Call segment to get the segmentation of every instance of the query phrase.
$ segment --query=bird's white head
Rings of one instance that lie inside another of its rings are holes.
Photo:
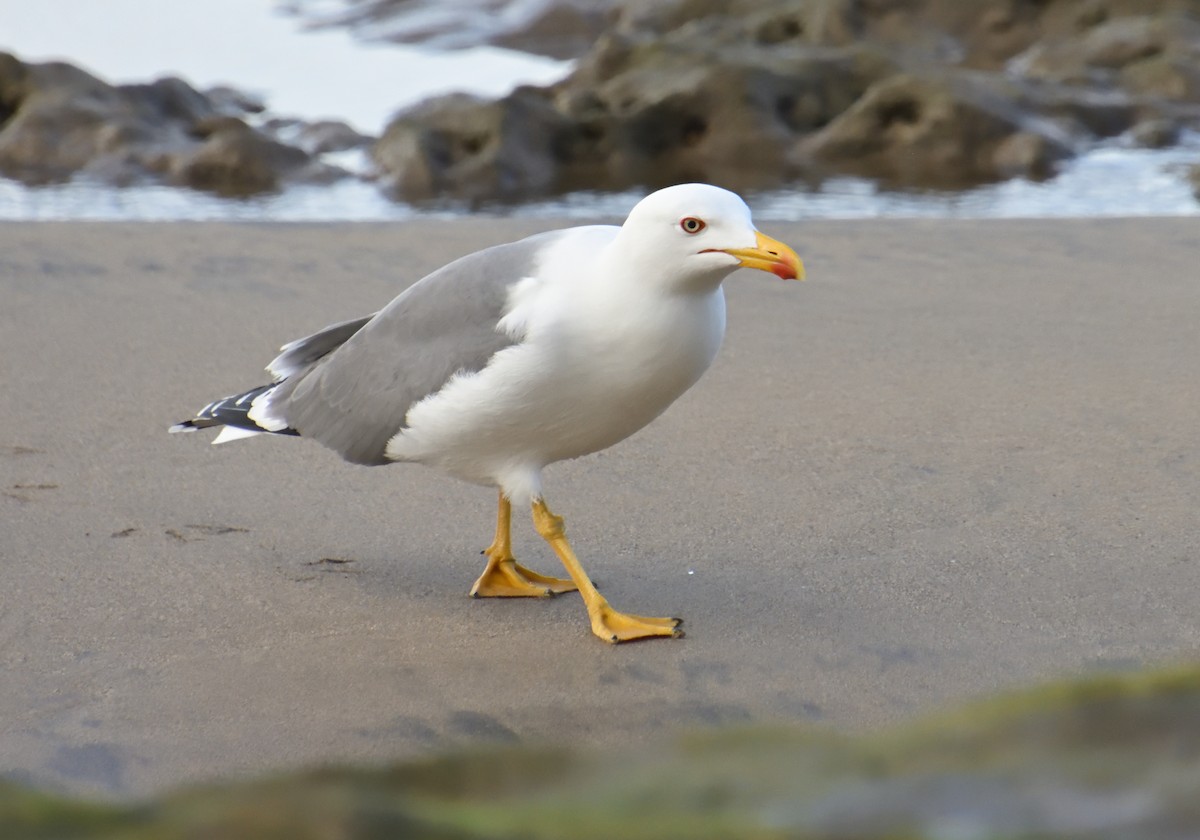
[[[623,252],[670,285],[687,288],[714,287],[736,268],[745,267],[767,271],[785,279],[804,279],[804,267],[792,248],[757,231],[752,222],[750,210],[742,199],[732,192],[708,184],[684,184],[661,189],[644,198],[633,208],[623,226],[617,240]]]

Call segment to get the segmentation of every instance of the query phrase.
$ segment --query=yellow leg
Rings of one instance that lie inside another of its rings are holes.
[[[606,642],[613,643],[653,637],[682,637],[684,632],[678,629],[683,620],[676,618],[650,618],[617,612],[596,589],[584,571],[566,537],[563,519],[553,514],[542,500],[538,499],[533,504],[532,515],[535,528],[554,550],[578,588],[588,611],[593,633]]]
[[[499,499],[496,534],[491,545],[482,552],[489,557],[487,566],[470,591],[471,597],[544,597],[575,590],[575,584],[569,580],[544,576],[523,567],[514,560],[511,547],[511,502],[501,493]]]

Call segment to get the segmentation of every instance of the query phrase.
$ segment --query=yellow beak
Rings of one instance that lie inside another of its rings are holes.
[[[738,258],[741,266],[771,272],[783,279],[805,279],[804,266],[795,251],[787,245],[756,231],[756,246],[752,248],[736,249],[721,249],[726,253]]]

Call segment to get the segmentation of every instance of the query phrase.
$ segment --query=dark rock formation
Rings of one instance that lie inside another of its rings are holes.
[[[260,134],[236,117],[214,117],[194,123],[190,136],[202,141],[197,148],[171,159],[169,171],[173,181],[197,189],[229,196],[242,196],[278,190],[282,178],[309,164],[309,155],[297,148],[279,143]]]
[[[26,64],[8,53],[0,53],[0,174],[31,184],[65,181],[79,175],[118,185],[150,181],[171,183],[228,196],[246,196],[279,189],[285,181],[325,179],[336,173],[296,146],[278,142],[245,122],[241,116],[262,107],[226,89],[208,97],[178,78],[164,78],[148,84],[112,86],[78,68],[65,63]]]
[[[345,122],[334,120],[320,120],[312,123],[296,122],[295,144],[310,154],[315,155],[365,148],[377,139],[357,131]]]
[[[1114,88],[1165,99],[1196,102],[1200,97],[1200,21],[1181,15],[1146,16],[1140,15],[1109,20],[1064,38],[1037,43],[1013,60],[1015,64],[1027,77],[1109,89]]]
[[[544,89],[526,88],[496,102],[443,97],[400,114],[372,152],[397,196],[414,201],[433,197],[512,201],[582,189],[622,189],[701,179],[737,189],[768,187],[845,173],[876,179],[886,186],[960,188],[1015,177],[1046,178],[1059,162],[1096,142],[1154,122],[1180,127],[1200,125],[1200,0],[979,0],[622,0],[607,32],[584,55],[569,79]]]
[[[469,200],[519,200],[531,194],[543,194],[561,189],[562,177],[555,162],[561,160],[570,141],[567,120],[553,108],[547,95],[532,88],[521,88],[499,102],[489,102],[462,94],[443,97],[405,111],[394,119],[372,151],[377,164],[392,175],[390,182],[397,195],[411,201],[447,197]]]
[[[875,180],[885,187],[957,189],[1017,177],[1040,179],[1053,175],[1059,163],[1105,139],[1124,135],[1138,145],[1161,147],[1200,127],[1200,0],[528,0],[479,0],[461,15],[434,0],[363,0],[326,22],[354,26],[390,20],[389,38],[427,38],[448,45],[489,39],[548,51],[585,50],[568,79],[544,88],[525,87],[494,101],[456,94],[427,101],[398,114],[369,152],[380,176],[395,197],[408,201],[515,202],[581,190],[622,190],[700,179],[745,191],[850,174]],[[66,63],[31,65],[0,53],[0,174],[35,184],[82,176],[120,185],[154,180],[238,197],[276,189],[294,182],[325,182],[348,174],[321,161],[321,155],[373,143],[344,124],[266,120],[263,105],[229,89],[201,93],[177,78],[113,87]]]
[[[813,729],[730,729],[608,754],[524,746],[432,758],[377,770],[326,769],[271,780],[205,787],[126,807],[74,802],[0,783],[0,836],[27,838],[221,838],[229,840],[401,837],[416,840],[532,838],[698,840],[725,838],[1046,838],[1171,840],[1200,836],[1195,789],[1200,770],[1200,670],[1191,669],[1095,678],[996,699],[890,731],[854,737]]]
[[[937,78],[897,74],[877,83],[827,127],[798,143],[797,154],[824,167],[826,171],[851,173],[893,185],[928,186],[950,189],[1017,176],[1042,179],[1051,173],[1054,163],[1072,152],[1064,134],[1048,126],[1024,121],[1010,98],[984,78],[956,77]]]
[[[1164,148],[1178,143],[1181,133],[1180,127],[1176,121],[1161,119],[1149,119],[1135,125],[1130,132],[1130,138],[1135,145],[1145,148]]]
[[[526,87],[492,103],[459,96],[434,99],[398,115],[373,150],[373,156],[400,197],[416,201],[434,195],[458,198],[515,200],[579,189],[619,189],[636,186],[652,187],[691,180],[718,182],[735,189],[773,186],[803,174],[787,157],[795,135],[827,124],[889,70],[888,62],[872,52],[858,49],[800,50],[769,58],[754,50],[692,48],[684,38],[676,42],[632,41],[614,34],[605,38],[565,84],[545,89]]]

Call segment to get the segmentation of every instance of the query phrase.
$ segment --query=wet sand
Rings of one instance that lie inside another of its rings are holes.
[[[471,249],[556,225],[529,221],[425,222],[393,225],[5,224],[0,238],[0,775],[49,787],[124,799],[188,782],[336,761],[377,762],[488,742],[561,741],[613,745],[708,725],[787,721],[856,730],[912,717],[948,703],[1041,678],[1181,659],[1200,649],[1200,240],[1195,219],[1154,220],[830,222],[764,226],[803,255],[812,280],[799,285],[744,271],[728,281],[729,329],[722,355],[706,378],[655,424],[613,450],[549,470],[547,500],[562,515],[584,564],[619,609],[686,617],[687,638],[610,648],[591,636],[577,595],[545,601],[474,601],[466,597],[494,522],[494,495],[415,466],[355,468],[308,440],[259,439],[210,448],[204,435],[168,436],[164,430],[213,398],[258,383],[277,346],[331,322],[371,312],[425,272]],[[556,572],[554,559],[522,515],[516,519],[517,553],[528,566]]]

